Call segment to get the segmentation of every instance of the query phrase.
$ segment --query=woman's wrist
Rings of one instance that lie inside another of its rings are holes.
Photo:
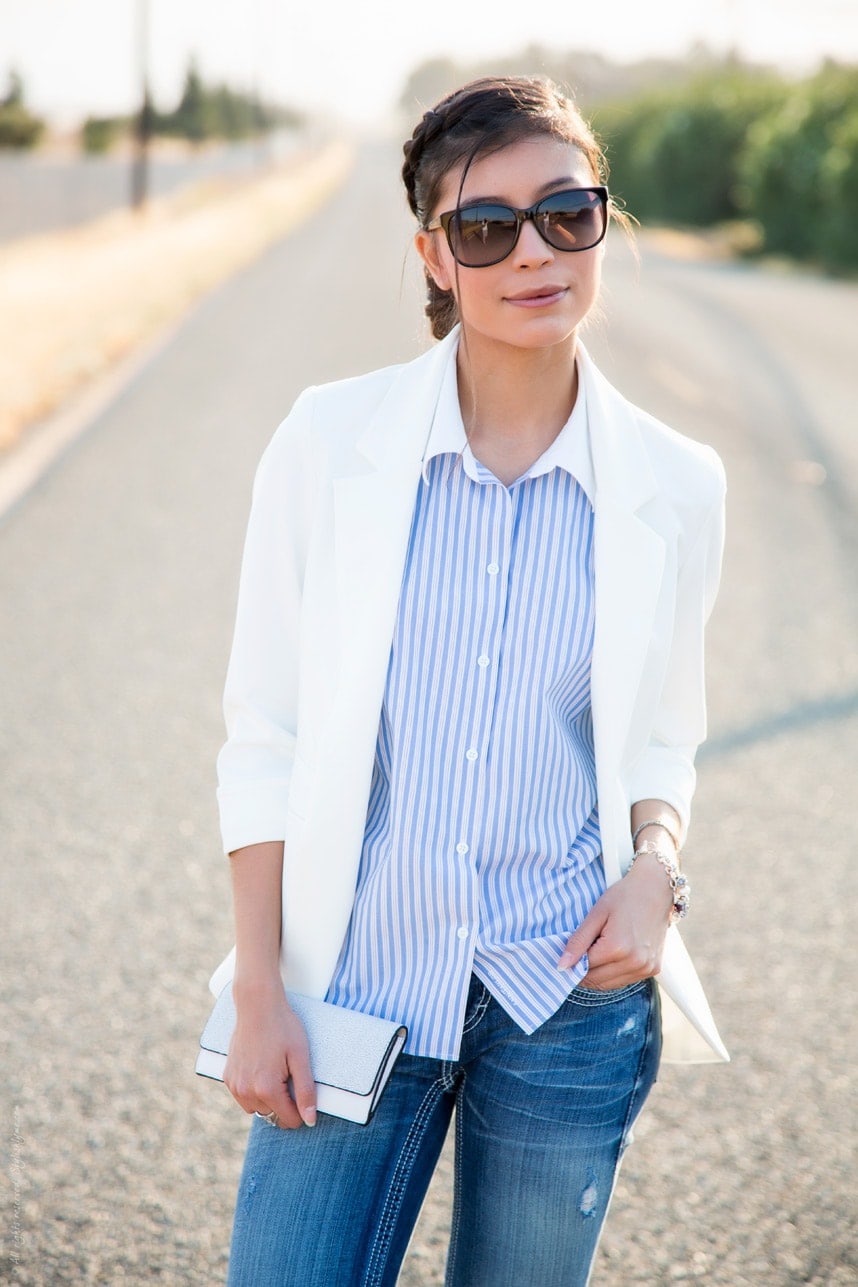
[[[233,980],[233,997],[237,1007],[242,1009],[250,1007],[270,1005],[274,1001],[278,1001],[284,999],[285,993],[279,969],[276,965],[274,968],[238,970]]]
[[[687,915],[690,903],[690,884],[681,870],[677,854],[667,846],[661,846],[653,840],[644,841],[637,845],[628,872],[632,869],[639,860],[652,859],[651,866],[660,865],[669,885],[672,904],[670,911],[669,921],[672,925]]]
[[[654,840],[663,843],[666,838],[670,843],[674,851],[677,855],[681,848],[678,829],[664,817],[649,818],[642,821],[635,827],[632,837],[633,848],[637,851],[642,835],[645,840]]]

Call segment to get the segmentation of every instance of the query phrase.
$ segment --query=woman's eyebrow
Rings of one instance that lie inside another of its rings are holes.
[[[537,189],[537,193],[541,195],[546,194],[554,190],[562,190],[562,189],[588,186],[586,182],[582,183],[571,176],[564,176],[564,177],[549,181],[544,185]]]
[[[553,191],[562,190],[566,188],[585,187],[590,185],[577,181],[570,176],[566,176],[550,180],[535,190],[536,201]],[[485,195],[467,196],[460,199],[459,208],[472,205],[493,204],[508,205],[512,204],[507,197],[491,194]]]

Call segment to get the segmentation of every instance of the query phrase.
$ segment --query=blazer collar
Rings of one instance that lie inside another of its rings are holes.
[[[642,440],[636,418],[639,413],[609,382],[599,370],[583,344],[578,341],[578,377],[585,382],[590,426],[590,439],[596,492],[595,507],[604,499],[610,499],[619,507],[633,512],[640,508],[657,493],[657,485],[650,458]]]
[[[447,361],[451,351],[457,345],[459,328],[455,327],[449,335],[421,356],[400,368],[385,396],[357,443],[357,450],[372,465],[385,471],[411,465],[416,453],[422,459],[440,394]]]
[[[578,341],[578,372],[585,385],[595,489],[594,508],[604,499],[634,513],[657,493],[655,475],[636,422],[636,410],[602,375],[584,345]],[[400,368],[384,398],[356,445],[360,454],[376,468],[386,472],[411,469],[416,458],[423,459],[450,354],[459,342],[459,327],[421,356]]]

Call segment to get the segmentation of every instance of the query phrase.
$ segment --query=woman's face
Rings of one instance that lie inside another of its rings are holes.
[[[531,349],[547,348],[568,341],[595,302],[599,290],[604,242],[589,250],[573,252],[555,250],[542,238],[531,220],[524,221],[517,244],[507,258],[489,267],[471,268],[456,265],[443,230],[418,231],[414,243],[440,289],[453,290],[464,326],[473,334],[495,342]],[[575,146],[559,140],[540,136],[513,144],[472,162],[459,198],[462,166],[449,172],[431,217],[474,201],[490,201],[526,209],[550,193],[574,187],[587,187],[597,182],[583,153]]]

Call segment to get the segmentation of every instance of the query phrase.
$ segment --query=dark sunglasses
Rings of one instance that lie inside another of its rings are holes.
[[[607,230],[608,189],[602,186],[564,190],[551,194],[527,209],[517,209],[507,205],[480,202],[443,213],[426,225],[426,230],[443,229],[453,256],[462,267],[483,267],[499,263],[514,250],[524,221],[531,220],[544,241],[554,249],[567,252],[588,250],[601,242]]]

